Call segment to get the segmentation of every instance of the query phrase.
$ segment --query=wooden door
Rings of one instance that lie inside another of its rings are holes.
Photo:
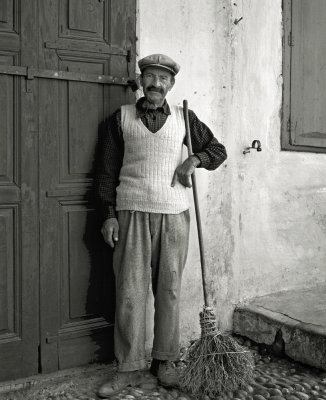
[[[113,356],[114,290],[110,258],[100,234],[100,225],[92,199],[92,185],[95,151],[99,128],[103,120],[122,104],[131,101],[131,91],[120,85],[95,83],[89,77],[103,76],[132,77],[133,64],[135,56],[135,2],[131,0],[41,0],[39,4],[40,35],[39,42],[39,68],[44,70],[63,71],[69,79],[62,80],[42,78],[38,80],[39,102],[39,129],[40,207],[41,329],[41,357],[42,371],[51,371]]]
[[[134,99],[126,81],[133,78],[135,54],[135,1],[129,0],[1,0],[0,5],[0,262],[0,381],[64,368],[113,357],[114,285],[111,262],[112,254],[101,238],[99,220],[94,206],[93,189],[93,176],[98,134],[104,120],[120,105]]]
[[[21,2],[10,0],[1,0],[0,5],[0,203],[0,381],[38,373],[39,317],[38,292],[39,288],[38,237],[38,200],[37,167],[38,163],[37,118],[35,111],[36,93],[29,91],[24,77],[14,73],[23,65],[35,65],[37,55],[35,47],[36,37],[35,25],[36,1]]]

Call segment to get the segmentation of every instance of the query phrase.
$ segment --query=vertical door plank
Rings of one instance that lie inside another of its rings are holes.
[[[60,207],[55,198],[47,198],[47,191],[56,189],[60,172],[58,163],[59,151],[58,112],[58,94],[60,81],[41,79],[38,81],[39,93],[39,161],[40,169],[39,174],[40,198],[40,282],[41,310],[40,314],[41,322],[41,366],[42,372],[46,373],[57,370],[59,366],[58,355],[58,340],[52,339],[57,337],[60,324],[60,286],[61,250],[58,244],[60,228]],[[58,36],[58,1],[43,0],[39,4],[39,68],[57,70],[59,65],[59,61],[55,51],[46,49],[41,45],[47,41],[55,41]]]
[[[38,373],[38,354],[39,334],[38,261],[38,188],[37,169],[38,165],[37,120],[35,109],[37,92],[26,93],[25,79],[11,76],[1,76],[2,89],[0,95],[2,107],[0,130],[1,154],[2,161],[0,165],[0,241],[1,245],[0,260],[1,279],[0,290],[0,380],[13,379]],[[22,2],[8,0],[1,2],[0,9],[0,40],[1,62],[6,65],[37,65],[36,32],[36,1]]]

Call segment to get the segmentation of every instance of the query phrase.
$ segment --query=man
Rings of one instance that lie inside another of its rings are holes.
[[[146,301],[150,279],[155,300],[154,335],[151,371],[165,385],[177,385],[178,376],[173,364],[179,358],[179,305],[181,278],[187,255],[189,231],[189,211],[187,188],[191,187],[191,175],[197,166],[211,170],[216,169],[226,158],[225,147],[220,144],[206,125],[200,121],[193,112],[189,110],[191,136],[194,154],[182,162],[182,148],[185,143],[185,126],[182,107],[169,106],[165,98],[174,85],[175,77],[181,67],[169,57],[161,54],[153,54],[142,59],[138,62],[141,73],[140,81],[145,95],[134,105],[121,106],[109,119],[97,176],[97,189],[103,212],[104,223],[101,231],[105,241],[114,249],[113,262],[116,286],[115,355],[118,362],[118,371],[113,379],[100,388],[99,393],[102,397],[109,397],[129,385],[140,382],[142,370],[146,369],[145,350],[145,329]]]

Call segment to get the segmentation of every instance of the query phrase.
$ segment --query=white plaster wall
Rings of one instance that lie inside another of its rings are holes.
[[[168,54],[182,65],[174,89],[168,96],[169,103],[181,104],[184,98],[188,99],[190,108],[212,129],[216,137],[228,148],[228,161],[214,172],[198,170],[199,190],[209,274],[209,288],[212,303],[216,309],[221,329],[228,329],[232,327],[231,317],[235,305],[249,298],[281,290],[310,286],[326,280],[325,254],[326,214],[324,166],[326,155],[321,154],[286,152],[280,149],[282,89],[282,15],[281,0],[243,0],[239,1],[219,0],[192,1],[188,0],[138,0],[138,44],[139,58],[157,52]],[[198,314],[203,304],[199,257],[194,214],[192,206],[192,226],[188,260],[184,276],[182,296],[182,340],[186,341],[199,333]],[[263,151],[243,155],[242,151],[256,138],[262,142]],[[152,338],[149,327],[149,343]],[[233,23],[242,17],[241,22]]]

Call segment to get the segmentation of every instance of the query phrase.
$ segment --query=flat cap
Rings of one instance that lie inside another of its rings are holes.
[[[179,64],[177,63],[172,59],[170,57],[163,54],[154,54],[147,56],[139,60],[138,64],[141,71],[148,67],[159,67],[167,70],[173,74],[174,75],[175,75],[179,72],[180,68]]]

